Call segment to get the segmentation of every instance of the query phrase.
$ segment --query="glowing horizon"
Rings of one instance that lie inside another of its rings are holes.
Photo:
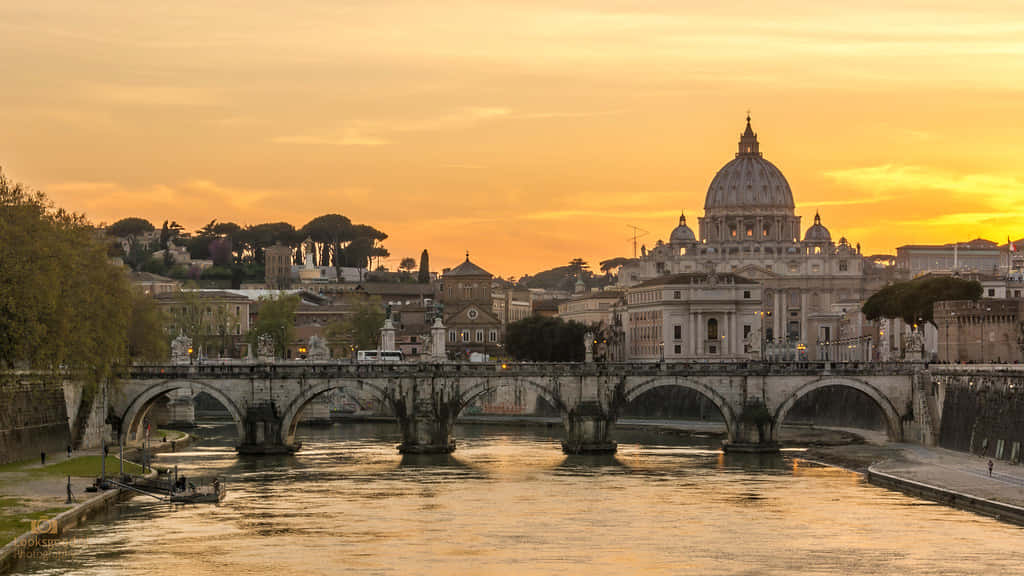
[[[1024,110],[1024,8],[1001,2],[867,2],[857,6],[774,1],[738,7],[655,1],[630,9],[615,1],[431,3],[308,0],[292,4],[215,2],[163,11],[123,0],[96,5],[15,0],[0,7],[0,49],[8,58],[0,107],[6,138],[0,140],[0,165],[8,177],[45,192],[59,205],[105,223],[129,216],[178,221],[191,231],[214,219],[245,225],[285,220],[298,227],[320,214],[336,212],[387,232],[391,267],[428,249],[433,270],[456,266],[468,249],[474,262],[501,277],[534,273],[582,256],[595,270],[600,260],[632,254],[630,224],[651,231],[640,243],[667,239],[682,209],[695,229],[710,179],[732,156],[749,107],[764,155],[787,176],[805,230],[818,210],[835,240],[844,236],[868,253],[893,253],[898,245],[1023,237],[1024,147],[1015,127]]]

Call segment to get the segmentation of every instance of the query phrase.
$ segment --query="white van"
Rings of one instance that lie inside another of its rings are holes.
[[[403,362],[404,358],[401,351],[360,350],[357,354],[357,362],[364,363],[393,362]]]

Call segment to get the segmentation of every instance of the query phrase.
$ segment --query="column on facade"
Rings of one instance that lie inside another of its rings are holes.
[[[696,355],[696,318],[694,312],[690,309],[687,316],[687,355],[692,357]]]
[[[800,323],[801,329],[800,340],[804,342],[809,348],[811,344],[811,339],[807,333],[808,327],[808,315],[807,311],[808,301],[808,293],[805,291],[801,291],[800,296],[801,307],[800,312]]]
[[[705,328],[703,324],[703,317],[702,313],[698,311],[696,314],[696,326],[697,336],[695,340],[696,350],[696,356],[703,356],[704,342],[704,338],[703,336]]]
[[[782,329],[782,324],[784,315],[783,308],[783,291],[779,290],[776,290],[774,296],[773,329],[773,337],[777,339],[783,336]]]

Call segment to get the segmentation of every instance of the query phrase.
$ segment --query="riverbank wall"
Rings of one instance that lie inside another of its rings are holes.
[[[68,414],[64,391],[60,382],[41,378],[13,375],[0,379],[0,464],[39,458],[41,453],[56,455],[64,453],[71,440],[68,424]]]
[[[1024,508],[1019,507],[932,485],[903,478],[877,470],[873,466],[868,468],[867,475],[867,481],[871,484],[884,488],[897,491],[959,509],[970,511],[1004,521],[1024,526]]]
[[[941,408],[941,423],[939,441],[941,447],[1017,464],[1024,460],[1024,393],[1024,373],[1018,370],[996,368],[959,373],[955,368],[945,368],[934,376],[934,383]]]

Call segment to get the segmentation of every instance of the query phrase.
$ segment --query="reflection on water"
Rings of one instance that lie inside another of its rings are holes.
[[[203,427],[204,445],[158,458],[158,466],[177,466],[189,476],[223,475],[230,490],[222,505],[169,505],[138,497],[121,507],[118,514],[77,531],[78,543],[68,559],[38,561],[20,568],[31,574],[271,574],[275,576],[348,573],[385,574],[915,574],[1020,573],[1021,529],[870,486],[854,473],[801,460],[797,455],[722,455],[713,439],[628,431],[621,435],[618,455],[563,456],[558,438],[545,429],[466,426],[457,428],[458,450],[454,455],[399,456],[396,426],[384,424],[347,424],[300,430],[304,449],[296,455],[240,459],[231,448],[233,427]]]

